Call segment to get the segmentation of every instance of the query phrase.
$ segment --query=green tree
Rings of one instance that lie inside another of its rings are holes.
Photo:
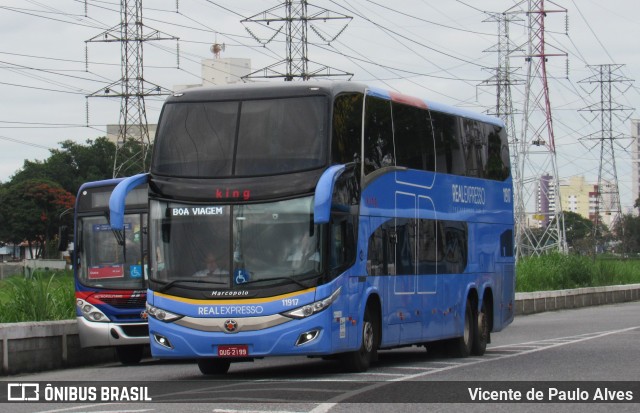
[[[636,254],[640,252],[640,217],[636,217],[630,214],[624,214],[617,222],[614,231],[617,236],[617,238],[620,242],[620,246],[618,248],[618,252],[625,254]]]
[[[40,179],[33,179],[4,185],[0,191],[0,216],[3,220],[3,224],[0,228],[0,239],[14,243],[18,243],[27,240],[32,256],[43,257],[46,249],[46,244],[54,239],[61,224],[71,225],[72,215],[60,216],[66,210],[73,207],[76,197],[54,182]]]
[[[72,141],[65,141],[60,143],[61,148],[51,150],[51,155],[45,161],[25,161],[22,169],[11,178],[11,183],[16,183],[34,179],[46,179],[58,183],[68,192],[76,194],[80,186],[86,182],[107,179],[112,177],[115,149],[115,144],[104,137],[95,140],[88,139],[85,144],[79,144]]]
[[[595,247],[593,239],[593,222],[590,220],[574,212],[568,211],[563,212],[564,217],[566,241],[571,251],[578,253],[585,254],[593,253]]]

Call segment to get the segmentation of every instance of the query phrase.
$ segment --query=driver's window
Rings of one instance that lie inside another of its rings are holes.
[[[329,266],[332,271],[333,276],[337,276],[340,270],[352,263],[355,259],[356,253],[357,225],[358,210],[360,199],[360,186],[355,167],[351,166],[339,176],[335,183],[332,201],[331,210]]]

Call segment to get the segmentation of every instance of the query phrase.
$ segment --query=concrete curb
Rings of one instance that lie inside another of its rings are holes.
[[[81,349],[79,340],[76,320],[62,320],[64,321],[13,323],[0,324],[1,369],[0,376],[98,364],[117,361],[114,348]],[[516,315],[525,315],[543,312],[640,300],[640,284],[526,293],[517,293],[515,307]]]
[[[541,312],[601,305],[640,300],[640,284],[584,288],[524,293],[516,293],[516,315],[527,315]]]
[[[69,320],[42,322],[0,323],[0,356],[1,366],[0,375],[7,375],[82,366],[117,361],[114,348],[86,349],[81,349],[78,335],[77,320]]]

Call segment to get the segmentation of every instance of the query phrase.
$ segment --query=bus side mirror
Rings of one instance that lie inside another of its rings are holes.
[[[127,194],[133,190],[137,186],[147,183],[149,179],[149,175],[145,173],[136,175],[123,179],[113,190],[109,200],[110,217],[109,222],[112,230],[117,231],[122,231],[124,228],[125,203]]]
[[[58,251],[65,251],[68,249],[69,243],[69,231],[68,226],[64,225],[59,227],[58,236]]]
[[[333,165],[323,172],[316,186],[314,201],[314,224],[322,224],[329,223],[331,214],[331,208],[334,186],[337,179],[347,167],[344,165]]]

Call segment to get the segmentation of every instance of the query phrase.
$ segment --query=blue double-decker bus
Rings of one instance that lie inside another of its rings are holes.
[[[123,200],[130,189],[148,182],[149,206],[150,269],[147,302],[152,355],[164,359],[197,359],[202,374],[225,374],[232,363],[271,356],[298,355],[339,358],[348,371],[365,371],[381,350],[414,345],[445,347],[458,356],[483,355],[492,332],[500,331],[514,319],[513,203],[507,136],[499,119],[350,82],[264,84],[192,89],[171,96],[164,104],[158,126],[150,173],[128,178],[116,187],[110,201],[112,228],[122,230]]]
[[[139,362],[149,341],[149,337],[145,309],[147,285],[145,256],[148,248],[146,231],[148,203],[146,185],[132,190],[127,196],[123,218],[122,231],[117,232],[121,237],[117,238],[109,225],[109,199],[114,188],[122,179],[112,179],[82,184],[76,199],[73,267],[75,280],[76,308],[79,336],[81,347],[114,347],[118,358],[124,364],[134,364]]]

